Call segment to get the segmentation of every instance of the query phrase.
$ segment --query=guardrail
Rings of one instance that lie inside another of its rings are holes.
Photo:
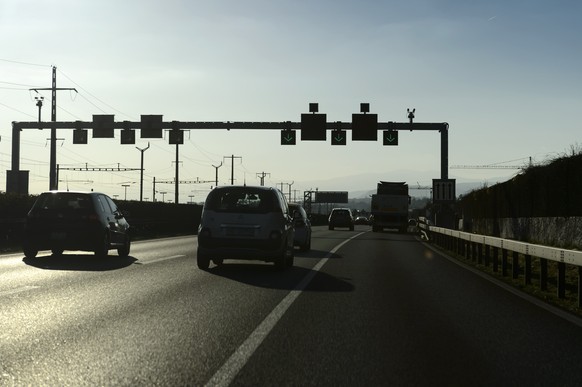
[[[520,256],[523,256],[523,265],[524,283],[529,286],[532,282],[532,258],[539,258],[539,278],[540,290],[548,291],[548,261],[552,261],[557,263],[556,285],[558,298],[564,299],[566,295],[566,277],[567,265],[577,267],[577,293],[578,307],[582,307],[582,251],[571,250],[558,248],[475,234],[428,225],[422,217],[419,223],[419,230],[422,236],[441,247],[480,264],[493,265],[493,271],[498,273],[500,265],[502,276],[508,276],[508,260],[511,252],[512,265],[511,263],[512,279],[518,279],[521,272],[520,261]]]

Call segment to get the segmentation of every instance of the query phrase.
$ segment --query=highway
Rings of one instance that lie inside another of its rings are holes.
[[[357,225],[355,231],[314,227],[311,252],[296,252],[294,268],[277,272],[273,265],[260,262],[226,261],[223,267],[202,271],[196,267],[196,236],[134,242],[129,258],[118,258],[113,250],[107,259],[99,259],[90,254],[66,252],[62,258],[43,254],[30,261],[21,254],[0,255],[0,386],[113,386],[179,385],[288,386],[419,385],[423,386],[582,385],[582,322],[562,318],[439,254],[414,235],[371,232],[369,227]]]

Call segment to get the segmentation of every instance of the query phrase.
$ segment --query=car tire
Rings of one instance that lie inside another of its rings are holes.
[[[286,267],[288,268],[293,267],[294,263],[294,252],[293,250],[287,255],[286,260]]]
[[[283,270],[287,267],[288,263],[288,251],[289,251],[285,243],[284,247],[277,257],[275,258],[274,263],[277,270]]]
[[[199,251],[197,253],[197,264],[198,268],[205,271],[209,269],[210,263],[210,259],[204,254]]]
[[[102,257],[106,257],[108,256],[109,246],[109,236],[107,232],[105,232],[100,243],[100,244],[94,252],[95,256]]]
[[[23,248],[23,252],[25,256],[25,257],[30,259],[35,258],[38,253],[38,249],[33,248],[33,247],[26,246]]]
[[[125,237],[124,245],[121,247],[117,249],[118,255],[121,257],[128,257],[130,253],[131,245],[131,241],[129,236],[127,234]]]

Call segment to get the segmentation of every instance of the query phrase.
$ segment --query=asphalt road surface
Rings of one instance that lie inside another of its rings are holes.
[[[513,293],[496,283],[440,255],[413,235],[371,232],[369,227],[357,226],[355,231],[315,228],[311,252],[297,252],[293,269],[278,272],[271,263],[226,260],[223,267],[202,271],[196,267],[196,236],[134,242],[129,258],[119,258],[113,250],[107,260],[85,253],[66,252],[62,257],[52,257],[49,252],[29,261],[21,254],[0,255],[0,386],[132,386],[161,385],[307,386],[404,385],[490,386],[513,385],[571,386],[582,385],[582,324],[577,318],[566,318]]]

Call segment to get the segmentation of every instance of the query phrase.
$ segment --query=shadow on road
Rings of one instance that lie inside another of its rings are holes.
[[[329,254],[329,251],[323,250],[318,250],[312,249],[308,251],[305,251],[295,250],[295,257],[298,258],[308,258],[321,259],[325,257]],[[327,258],[331,259],[335,259],[342,258],[342,256],[338,254],[334,253],[333,254]]]
[[[321,271],[317,272],[307,268],[295,267],[282,271],[269,264],[243,263],[228,263],[228,261],[219,266],[215,266],[207,271],[211,274],[242,283],[263,288],[287,290],[296,290],[305,278],[312,275],[313,277],[305,289],[305,291],[329,292],[350,292],[354,291],[354,286],[349,279],[335,277]]]
[[[114,255],[103,257],[97,257],[93,255],[85,254],[63,254],[58,256],[51,255],[32,258],[23,257],[23,262],[28,265],[42,269],[51,270],[87,271],[107,271],[120,269],[131,265],[138,260],[130,256],[126,257],[121,257]]]

